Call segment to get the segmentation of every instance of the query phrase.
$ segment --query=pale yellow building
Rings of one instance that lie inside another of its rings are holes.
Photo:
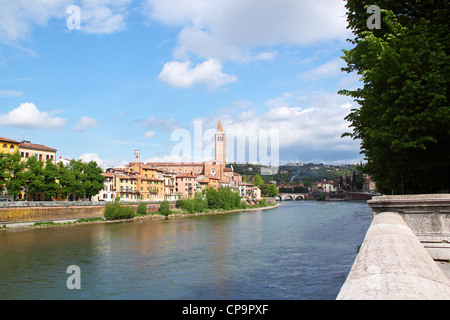
[[[164,180],[163,178],[156,168],[139,163],[131,163],[127,166],[127,170],[131,173],[135,173],[137,180],[137,189],[139,193],[139,200],[160,200],[164,199]]]
[[[119,196],[120,200],[125,201],[134,201],[138,200],[137,180],[139,180],[134,176],[130,176],[125,174],[117,173],[115,176],[114,182],[115,192],[117,196]]]
[[[41,161],[45,164],[45,163],[49,158],[56,165],[56,153],[57,149],[51,148],[44,145],[37,144],[33,144],[29,141],[21,141],[19,147],[19,151],[21,155],[22,160],[25,161],[31,157],[36,157],[36,160]]]

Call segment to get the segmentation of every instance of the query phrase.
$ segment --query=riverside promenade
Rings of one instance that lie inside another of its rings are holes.
[[[368,201],[373,213],[373,219],[350,272],[337,297],[338,300],[450,300],[450,194],[430,194],[428,195],[394,196],[380,196]]]

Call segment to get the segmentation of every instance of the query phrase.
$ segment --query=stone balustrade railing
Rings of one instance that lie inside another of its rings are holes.
[[[439,300],[450,299],[450,280],[439,267],[399,213],[395,212],[383,212],[375,214],[366,236],[350,272],[337,297],[338,300]]]

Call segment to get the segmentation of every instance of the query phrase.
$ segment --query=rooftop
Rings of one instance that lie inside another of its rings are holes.
[[[19,142],[14,140],[1,137],[0,136],[0,141],[3,142],[9,142],[19,144]]]
[[[25,149],[30,149],[46,151],[52,152],[56,152],[57,150],[58,149],[51,148],[44,145],[38,144],[33,144],[29,141],[22,140],[24,141],[20,142],[20,148]]]

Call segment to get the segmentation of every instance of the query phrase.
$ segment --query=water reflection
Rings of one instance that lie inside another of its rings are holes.
[[[43,229],[0,232],[0,299],[333,299],[344,281],[356,255],[356,248],[362,241],[371,220],[370,208],[364,203],[345,203],[291,202],[273,210],[191,217],[182,219],[87,225],[75,225]],[[82,290],[68,290],[66,286],[66,267],[74,264],[80,266]]]

